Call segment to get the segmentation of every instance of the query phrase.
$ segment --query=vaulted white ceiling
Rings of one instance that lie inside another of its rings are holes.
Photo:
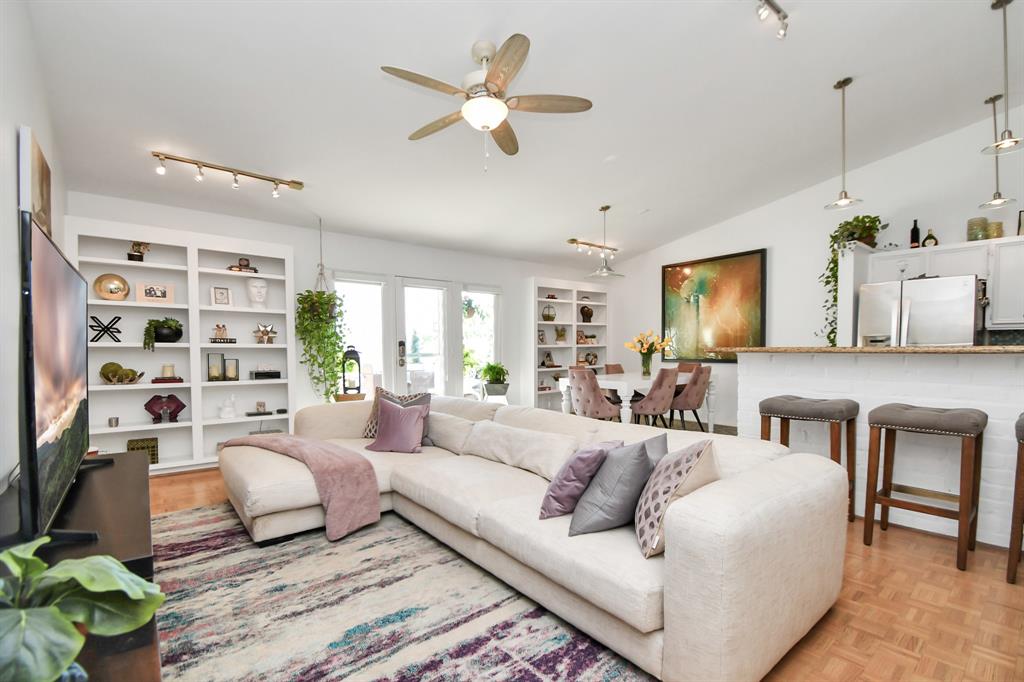
[[[494,254],[579,265],[563,242],[569,237],[600,238],[599,205],[610,202],[609,239],[629,256],[838,174],[838,95],[830,86],[843,75],[856,78],[848,93],[850,164],[854,168],[987,116],[984,98],[1001,90],[999,18],[986,1],[852,0],[781,0],[790,17],[790,36],[779,42],[772,21],[758,22],[753,0],[725,2],[99,2],[33,2],[32,16],[69,189],[312,226],[314,211],[334,230]],[[490,171],[483,173],[483,136],[462,123],[417,143],[405,140],[410,131],[458,108],[459,100],[388,77],[378,67],[392,64],[456,84],[475,67],[468,52],[476,39],[500,42],[516,31],[532,39],[530,56],[511,88],[513,94],[557,93],[584,96],[595,102],[591,112],[569,115],[511,114],[522,150],[509,158],[491,147]],[[195,184],[184,167],[172,167],[164,178],[153,173],[153,148],[304,181],[307,189],[273,200],[263,184],[232,191],[223,175]],[[1024,7],[1010,6],[1014,105],[1019,105],[1024,68]]]

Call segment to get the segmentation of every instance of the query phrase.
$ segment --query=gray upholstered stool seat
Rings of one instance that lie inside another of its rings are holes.
[[[760,415],[767,416],[800,420],[808,420],[832,422],[843,422],[856,417],[859,412],[859,405],[856,401],[845,399],[829,399],[807,398],[790,395],[782,395],[763,399],[759,404]]]
[[[923,407],[898,403],[888,403],[869,411],[869,425],[908,431],[955,436],[976,436],[982,433],[987,425],[988,415],[981,410],[966,408],[945,408]],[[1018,422],[1018,437],[1021,433],[1021,424]]]

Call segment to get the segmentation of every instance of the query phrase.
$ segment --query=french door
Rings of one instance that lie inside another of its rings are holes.
[[[396,360],[395,389],[402,393],[428,392],[440,395],[447,395],[449,386],[453,387],[451,353],[453,335],[452,322],[454,318],[450,309],[453,305],[452,286],[449,282],[398,277],[396,281]],[[457,377],[461,381],[461,366]]]

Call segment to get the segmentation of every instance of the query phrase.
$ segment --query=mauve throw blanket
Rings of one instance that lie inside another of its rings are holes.
[[[327,539],[333,542],[358,529],[376,522],[380,519],[379,491],[374,470],[369,461],[360,454],[338,445],[300,436],[280,434],[268,434],[235,438],[226,442],[225,446],[251,446],[266,449],[292,458],[304,463],[312,474],[322,504],[325,510]]]

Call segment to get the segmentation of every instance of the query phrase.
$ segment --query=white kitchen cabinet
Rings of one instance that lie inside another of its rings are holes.
[[[949,276],[976,275],[981,279],[986,279],[988,275],[989,248],[985,242],[970,242],[962,245],[944,246],[924,249],[927,260],[926,269],[928,276]]]
[[[1015,329],[1024,328],[1024,241],[1009,241],[992,245],[991,258],[991,274],[988,284],[988,295],[990,299],[990,305],[988,309],[988,328],[993,329]]]
[[[896,281],[913,278],[926,274],[926,256],[923,249],[918,249],[910,253],[904,251],[891,253],[877,253],[871,256],[869,281],[874,282]]]

